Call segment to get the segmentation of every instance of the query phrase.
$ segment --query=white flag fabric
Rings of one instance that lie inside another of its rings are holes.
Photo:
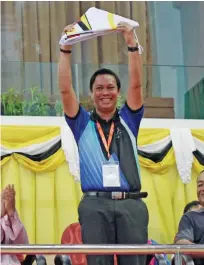
[[[79,42],[94,38],[98,36],[106,35],[114,32],[118,32],[117,28],[117,24],[120,22],[124,22],[128,23],[135,28],[139,26],[138,22],[125,18],[109,12],[92,7],[88,9],[86,13],[80,18],[80,20],[74,23],[74,29],[72,32],[68,32],[61,37],[59,44],[62,45],[72,45]]]

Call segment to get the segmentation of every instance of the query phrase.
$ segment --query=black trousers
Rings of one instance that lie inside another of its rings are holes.
[[[136,200],[132,199],[120,200],[114,200],[106,198],[85,196],[80,203],[78,208],[79,220],[82,230],[82,239],[84,244],[146,244],[148,240],[148,223],[149,219],[148,212],[146,205],[141,199]],[[146,256],[138,255],[139,256],[131,255],[117,255],[118,265],[146,265]],[[114,265],[114,259],[113,255],[96,256],[92,255],[87,255],[87,259],[88,265]]]

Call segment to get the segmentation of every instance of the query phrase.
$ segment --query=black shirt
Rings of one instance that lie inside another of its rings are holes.
[[[204,244],[204,207],[196,211],[192,211],[188,212],[182,216],[181,220],[180,220],[178,232],[176,236],[176,241],[184,239],[188,240],[193,243],[198,244]],[[202,259],[194,259],[194,261],[195,265],[204,265],[204,258]]]

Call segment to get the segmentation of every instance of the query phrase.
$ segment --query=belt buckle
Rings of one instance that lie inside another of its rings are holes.
[[[126,198],[125,197],[125,193],[123,192],[112,192],[111,194],[111,198],[114,200],[118,200]]]

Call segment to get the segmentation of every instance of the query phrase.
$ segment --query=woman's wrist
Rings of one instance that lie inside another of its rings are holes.
[[[7,214],[9,218],[10,218],[14,217],[15,209],[13,209],[8,211],[7,210]]]

